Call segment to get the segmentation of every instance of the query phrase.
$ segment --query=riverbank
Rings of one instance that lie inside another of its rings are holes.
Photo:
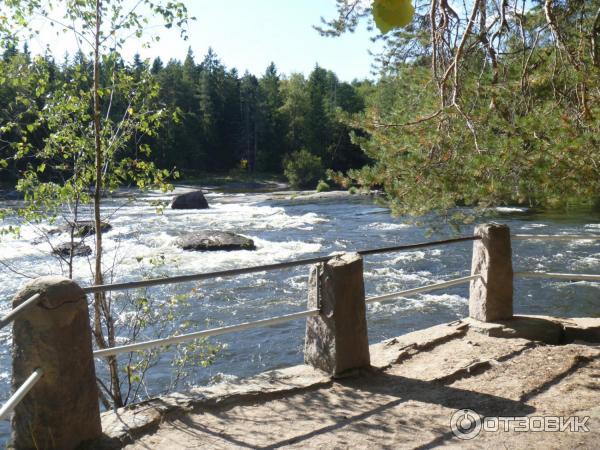
[[[600,393],[596,387],[600,374],[600,319],[565,319],[535,316],[522,316],[501,323],[489,324],[465,319],[407,334],[370,346],[373,368],[343,379],[332,380],[323,373],[304,365],[264,373],[249,379],[162,397],[103,415],[103,428],[107,436],[103,448],[154,449],[215,448],[427,448],[459,445],[474,448],[506,446],[510,448],[594,448],[600,435]],[[452,414],[467,407],[483,417],[576,417],[590,432],[519,431],[514,421],[507,431],[492,431],[493,419],[472,439],[459,439],[450,426]]]

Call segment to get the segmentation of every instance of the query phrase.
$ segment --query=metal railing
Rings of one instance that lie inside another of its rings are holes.
[[[175,336],[103,349],[97,350],[93,352],[94,357],[105,357],[177,344],[201,338],[219,335],[289,322],[319,315],[319,309],[312,309],[282,316]],[[325,262],[341,253],[336,253],[317,257],[280,263],[228,270],[179,276],[93,286],[83,288],[85,294],[133,289],[161,285],[173,284],[222,277],[230,277],[245,274],[277,270]],[[411,250],[448,244],[480,240],[480,236],[464,236],[464,237],[363,250],[356,252],[362,256]],[[41,368],[33,372],[29,377],[0,410],[0,420],[4,420],[8,416],[39,380],[44,374]],[[367,303],[378,301],[388,301],[394,298],[403,297],[465,283],[479,276],[470,276],[409,290],[384,295],[367,299]],[[37,304],[41,298],[40,294],[35,294],[0,319],[0,329],[10,323],[29,308]]]
[[[158,278],[138,281],[83,287],[84,294],[102,292],[126,290],[160,285],[175,284],[194,281],[199,281],[213,278],[230,277],[246,274],[277,270],[325,262],[341,253],[333,253],[333,254],[293,261],[228,270],[171,277]],[[363,250],[356,252],[362,256],[411,250],[448,244],[472,241],[482,239],[477,236],[464,236],[464,237],[394,246]],[[30,307],[35,305],[40,299],[39,293],[34,295],[0,319],[0,329],[12,322],[16,317]]]
[[[568,281],[600,281],[600,275],[596,274],[583,274],[565,273],[547,272],[525,271],[519,271],[514,273],[514,276],[526,278],[558,279]],[[518,234],[510,236],[512,240],[542,240],[549,241],[586,240],[600,240],[600,235],[574,234],[549,235],[545,234],[539,234],[535,235],[527,234]]]
[[[574,235],[568,234],[558,235],[536,234],[538,235],[526,234],[516,234],[511,236],[511,240],[551,240],[556,241],[579,240],[600,240],[600,235]]]
[[[21,314],[26,310],[31,307],[35,305],[39,302],[41,298],[40,294],[36,293],[29,298],[18,306],[10,311],[9,313],[0,319],[0,329],[1,329],[13,321]]]
[[[0,421],[7,419],[10,414],[29,392],[42,377],[43,375],[43,370],[40,368],[36,369],[0,409]]]
[[[170,337],[97,350],[92,353],[96,357],[105,357],[177,344],[201,338],[219,335],[289,322],[319,315],[319,309],[312,309],[282,316]],[[325,262],[339,254],[331,254],[312,258],[273,264],[205,273],[93,286],[82,288],[86,294],[101,292],[115,291],[203,280],[220,277],[227,277],[282,269]],[[455,279],[397,292],[366,298],[365,303],[385,302],[471,282],[481,276],[476,274]],[[357,251],[362,256],[411,250],[447,244],[479,240],[479,236],[464,237]],[[40,367],[31,375],[0,410],[0,420],[5,419],[40,379],[43,375],[43,371]],[[515,272],[515,276],[565,279],[573,280],[600,281],[600,275],[532,272]],[[600,240],[600,236],[594,235],[528,235],[518,234],[510,237],[515,240]],[[37,304],[41,297],[38,293],[34,295],[0,319],[0,330],[29,308]]]
[[[274,325],[305,318],[312,317],[319,315],[319,309],[313,309],[287,315],[229,326],[190,333],[172,337],[142,342],[93,351],[94,357],[103,357],[114,356],[119,354],[150,349],[162,346],[177,344],[205,337],[216,336],[239,331]]]
[[[230,326],[206,330],[177,336],[97,350],[93,353],[95,357],[105,357],[191,341],[200,338],[218,335],[278,324],[318,315],[320,310],[308,310],[293,314]],[[83,290],[87,292],[95,292],[131,289],[156,285],[195,281],[212,278],[233,276],[244,274],[276,270],[324,262],[333,258],[338,254],[331,254],[318,257],[288,262],[245,268],[182,276],[90,287]],[[364,250],[356,252],[362,256],[410,250],[447,244],[479,240],[478,236],[463,237],[405,245]],[[462,278],[420,288],[420,292],[430,291],[467,282],[478,276]],[[385,297],[389,299],[416,294],[411,290],[389,294]],[[365,300],[368,302],[377,301],[377,298]]]
[[[528,272],[525,271],[521,272],[515,272],[513,275],[526,278],[538,278],[555,279],[559,279],[567,281],[600,281],[600,275],[592,274],[578,274],[566,273],[544,272]]]
[[[94,357],[105,357],[137,351],[145,350],[161,346],[167,346],[191,341],[200,338],[214,336],[284,323],[291,321],[315,316],[319,315],[319,309],[313,309],[287,315],[234,325],[176,336],[104,349],[94,351]],[[365,303],[384,302],[397,299],[401,297],[409,297],[421,293],[437,290],[448,287],[467,283],[480,277],[479,275],[469,276],[412,289],[369,298],[365,299]]]
[[[212,329],[159,339],[93,351],[95,357],[105,357],[187,342],[200,338],[214,336],[278,324],[319,315],[319,309],[314,309],[287,315],[224,327]],[[207,273],[122,283],[84,288],[85,293],[132,289],[150,286],[195,281],[219,277],[226,277],[281,269],[324,262],[336,256],[332,254],[313,258],[275,264]],[[364,303],[386,302],[444,288],[468,283],[481,277],[476,274],[468,276],[415,288],[397,292],[367,298]],[[362,256],[399,251],[404,251],[453,243],[478,240],[482,239],[476,235],[458,238],[366,250],[357,252]],[[521,240],[529,239],[536,240],[552,239],[557,240],[571,240],[576,239],[599,240],[600,236],[580,235],[513,235],[512,239]],[[554,274],[545,274],[534,272],[516,272],[515,275],[526,276],[537,276],[549,278],[580,279],[600,281],[600,275]]]
[[[473,275],[437,283],[425,286],[402,291],[369,298],[365,300],[366,303],[385,302],[398,299],[400,297],[407,297],[422,293],[441,289],[447,287],[468,283],[473,280],[480,278],[480,275]]]
[[[243,268],[220,271],[179,276],[110,284],[93,286],[82,288],[86,294],[91,293],[126,290],[154,286],[158,285],[175,284],[221,277],[228,277],[246,274],[285,269],[288,268],[319,263],[327,261],[332,258],[339,255],[341,253],[333,253],[333,254],[293,261]],[[477,236],[468,236],[463,237],[404,245],[363,250],[355,252],[362,256],[411,250],[448,244],[480,240],[481,238]]]

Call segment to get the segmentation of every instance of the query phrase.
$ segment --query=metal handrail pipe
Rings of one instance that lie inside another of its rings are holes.
[[[104,349],[97,350],[93,352],[94,357],[105,357],[166,346],[190,341],[200,338],[214,336],[240,331],[279,324],[300,319],[319,315],[319,309],[314,309],[287,315],[251,322],[230,326],[218,328],[180,335],[167,338],[153,340]]]
[[[600,240],[600,235],[571,235],[573,234],[565,235],[552,235],[540,234],[536,235],[528,234],[516,234],[511,236],[511,239],[516,240],[547,240],[556,241],[579,240]]]
[[[7,420],[12,412],[35,385],[39,381],[43,375],[43,371],[40,367],[33,372],[2,407],[0,409],[0,421]]]
[[[22,313],[27,309],[32,306],[34,306],[41,298],[41,294],[37,293],[13,309],[6,315],[0,319],[0,329],[4,328],[7,325],[13,321],[16,317]]]
[[[340,253],[294,261],[251,267],[204,273],[161,278],[128,282],[91,286],[83,288],[85,294],[101,292],[125,290],[162,285],[189,282],[221,277],[228,277],[260,272],[284,269],[298,266],[309,265],[327,261]],[[393,252],[404,251],[447,244],[478,240],[482,238],[478,236],[469,236],[457,238],[404,245],[357,251],[362,256]]]
[[[364,256],[393,252],[411,250],[449,244],[481,240],[481,236],[472,235],[474,236],[466,236],[442,240],[433,241],[397,246],[363,250],[357,252],[359,255]]]
[[[467,283],[473,280],[480,278],[480,274],[469,276],[429,285],[421,287],[374,297],[366,298],[365,303],[384,302],[394,300],[400,297],[407,297],[426,292],[437,290],[443,288]]]
[[[515,272],[514,275],[516,276],[528,278],[560,279],[568,281],[600,281],[600,275],[594,274],[575,274],[563,273],[541,272]]]

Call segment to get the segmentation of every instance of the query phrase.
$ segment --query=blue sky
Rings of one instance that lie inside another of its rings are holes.
[[[311,26],[319,23],[321,16],[332,17],[335,12],[335,2],[331,0],[223,0],[215,1],[197,0],[188,3],[191,13],[198,18],[191,26],[189,32],[189,42],[195,54],[201,57],[210,45],[228,66],[235,66],[242,72],[247,69],[254,74],[262,73],[271,60],[285,73],[296,72],[309,72],[317,62],[322,66],[335,71],[341,79],[347,80],[369,76],[371,60],[367,50],[373,46],[365,29],[337,38],[322,38]],[[184,52],[186,43],[178,46]]]
[[[335,0],[187,0],[186,4],[191,15],[198,19],[189,25],[189,39],[186,43],[173,31],[161,31],[161,40],[150,49],[141,49],[139,43],[131,40],[123,51],[125,58],[130,59],[137,50],[144,57],[160,56],[165,61],[171,58],[183,60],[190,45],[197,61],[201,61],[208,48],[212,47],[225,65],[229,68],[235,67],[242,73],[246,70],[257,75],[261,75],[272,60],[282,73],[300,72],[308,74],[316,64],[336,72],[340,79],[349,81],[355,78],[362,78],[370,76],[372,59],[367,51],[376,47],[370,40],[371,35],[364,26],[354,33],[337,38],[323,38],[311,26],[320,23],[320,16],[331,17],[335,16]],[[48,30],[31,46],[34,52],[48,44],[57,57],[62,57],[65,51],[74,52],[75,48],[69,35],[58,38]]]

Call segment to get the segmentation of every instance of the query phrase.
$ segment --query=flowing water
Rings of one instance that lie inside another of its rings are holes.
[[[165,210],[163,214],[156,214],[152,201],[168,199],[157,194],[147,194],[132,202],[120,197],[108,200],[103,211],[114,229],[104,234],[107,265],[115,267],[112,281],[136,280],[141,278],[205,272],[273,263],[338,252],[409,243],[455,236],[457,232],[430,219],[418,226],[402,218],[393,218],[387,209],[364,197],[323,200],[276,199],[269,193],[211,193],[206,196],[212,208],[205,210]],[[187,301],[173,306],[172,328],[184,324],[194,330],[235,324],[305,310],[308,266],[289,269],[175,285],[154,287],[142,293],[157,302],[165,302],[183,293]],[[221,336],[210,340],[222,347],[212,366],[196,368],[182,389],[301,363],[305,321],[299,321]],[[472,243],[463,243],[419,250],[365,257],[365,282],[367,296],[402,290],[469,274]],[[383,304],[371,304],[368,308],[369,337],[372,342],[464,317],[468,309],[468,284]],[[10,310],[11,298],[28,277],[63,273],[56,259],[49,255],[51,246],[65,240],[66,235],[47,235],[51,225],[23,226],[19,238],[2,237],[0,245],[0,315]],[[600,316],[599,283],[517,279],[515,286],[515,312],[567,316]],[[515,270],[545,270],[600,274],[600,242],[587,240],[565,242],[515,241],[513,247]],[[507,223],[514,233],[561,234],[600,234],[600,214],[587,211],[564,213],[537,213],[519,208],[498,208],[497,221]],[[173,243],[182,233],[205,229],[231,231],[253,238],[257,251],[214,252],[208,253],[181,251]],[[10,390],[10,326],[0,332],[0,405],[8,398]],[[147,374],[148,394],[162,393],[171,382],[173,372],[167,353]],[[89,284],[92,263],[85,257],[78,257],[75,264],[75,278],[83,284]],[[119,325],[125,325],[133,313],[125,307],[119,310]],[[0,445],[6,438],[9,424],[0,422]],[[160,331],[154,326],[139,339],[155,338]],[[113,297],[114,305],[128,304],[122,292]],[[433,236],[427,235],[432,226],[440,228]],[[466,227],[461,233],[470,234],[473,227]],[[126,342],[126,336],[120,336],[119,343]]]

